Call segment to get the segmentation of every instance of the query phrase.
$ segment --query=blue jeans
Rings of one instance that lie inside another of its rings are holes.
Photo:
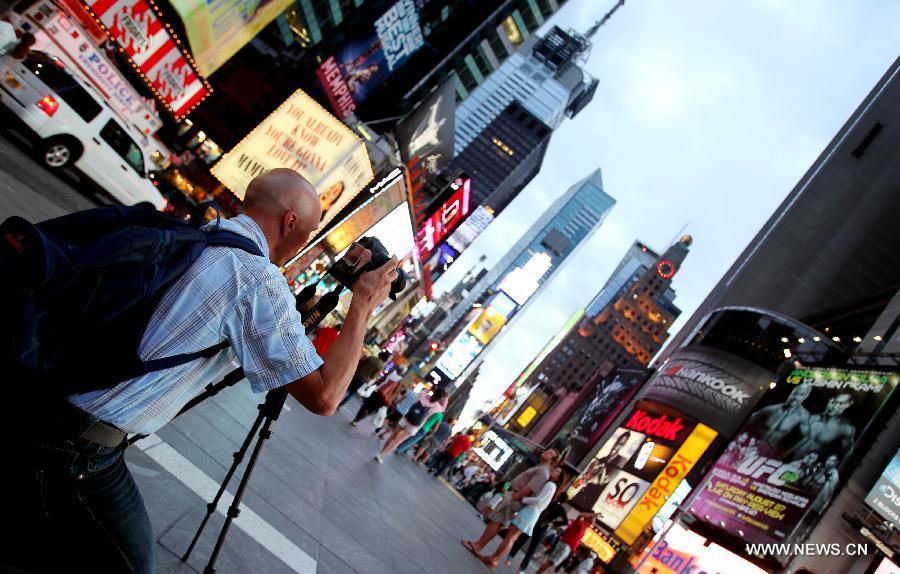
[[[28,572],[129,572],[151,574],[154,570],[154,541],[153,530],[141,496],[124,461],[124,443],[116,447],[104,447],[77,437],[95,420],[80,411],[71,417],[71,409],[66,409],[67,415],[51,416],[41,425],[33,423],[23,434],[21,426],[19,436],[7,434],[8,442],[15,442],[10,449],[9,467],[0,476],[0,491],[8,502],[3,508],[4,522],[8,525],[0,549],[0,571],[5,566]]]
[[[395,451],[396,454],[402,454],[420,442],[424,439],[427,433],[421,430],[413,436],[406,439]]]

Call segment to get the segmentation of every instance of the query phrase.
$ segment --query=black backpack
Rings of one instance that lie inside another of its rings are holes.
[[[68,215],[33,225],[21,217],[10,217],[0,225],[0,294],[4,311],[0,317],[0,366],[8,380],[46,385],[60,393],[71,394],[106,388],[137,376],[211,356],[228,346],[227,341],[203,350],[145,362],[138,357],[139,344],[150,319],[165,291],[187,270],[207,246],[229,246],[262,256],[255,242],[238,234],[215,228],[199,230],[202,217],[194,217],[196,226],[164,214],[145,203],[133,207],[107,206]]]
[[[425,415],[429,408],[420,401],[418,401],[410,407],[405,416],[406,420],[413,425],[418,425],[422,424]]]

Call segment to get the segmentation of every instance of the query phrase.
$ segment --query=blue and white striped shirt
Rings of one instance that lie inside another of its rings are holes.
[[[210,358],[202,358],[171,369],[155,372],[124,382],[112,388],[70,396],[69,402],[128,433],[152,434],[171,419],[188,401],[201,393],[206,385],[219,380],[239,364],[255,392],[263,392],[280,387],[310,374],[323,364],[305,333],[295,299],[279,269],[265,257],[258,257],[239,249],[209,246],[165,294],[150,320],[139,349],[140,358],[147,360],[202,350],[227,339],[231,347]],[[265,255],[269,252],[268,244],[258,225],[245,214],[220,223],[221,227],[236,232],[253,240]]]

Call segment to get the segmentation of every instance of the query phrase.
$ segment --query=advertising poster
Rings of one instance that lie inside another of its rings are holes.
[[[477,339],[467,331],[463,331],[448,347],[447,350],[435,364],[454,380],[459,377],[468,365],[480,354],[484,347]]]
[[[750,362],[728,353],[707,347],[695,345],[677,350],[654,377],[645,385],[645,391],[641,398],[670,406],[710,426],[723,435],[732,437],[741,423],[768,388],[774,374]]]
[[[888,465],[873,488],[866,496],[865,502],[877,512],[882,518],[890,523],[895,529],[900,527],[900,451],[898,451]]]
[[[571,505],[581,511],[598,513],[598,521],[609,529],[616,529],[644,495],[681,446],[691,435],[697,425],[693,421],[649,410],[653,406],[644,404],[633,410],[622,425],[615,430],[596,454],[583,473],[573,483],[567,492]]]
[[[86,6],[106,29],[108,35],[120,45],[156,96],[178,119],[182,118],[204,99],[211,89],[206,81],[201,78],[199,73],[146,0],[86,0]]]
[[[451,185],[456,187],[454,193],[435,210],[422,224],[416,235],[416,241],[420,261],[426,261],[445,237],[456,228],[469,213],[471,196],[471,179],[458,179]]]
[[[616,369],[599,383],[593,395],[589,399],[580,417],[577,425],[568,438],[570,448],[568,462],[577,466],[593,447],[630,398],[646,378],[649,370]]]
[[[424,45],[424,40],[413,0],[399,0],[375,21],[371,35],[348,41],[340,51],[326,59],[317,71],[317,75],[335,111],[342,120],[355,110],[355,105],[363,101],[379,86],[411,55]]]
[[[320,230],[372,180],[373,173],[364,144],[356,135],[300,89],[294,93],[220,160],[211,170],[212,174],[234,193],[238,198],[243,199],[247,186],[254,177],[274,168],[289,168],[298,172],[311,182],[319,194],[323,211]]]
[[[360,194],[347,209],[352,209],[353,205],[359,200],[359,196],[367,196],[359,208],[343,221],[335,220],[339,225],[326,234],[325,241],[333,253],[341,253],[354,241],[369,230],[386,216],[404,202],[406,193],[405,181],[401,172],[397,169],[397,175],[382,180]]]
[[[660,471],[649,488],[613,534],[627,544],[633,544],[655,517],[705,452],[717,435],[715,431],[699,422],[689,436],[668,461],[664,468]]]
[[[443,82],[434,92],[405,119],[396,126],[394,131],[401,154],[401,160],[408,164],[414,156],[430,162],[432,170],[437,171],[447,165],[454,153],[455,120],[456,98],[454,81],[452,77]]]
[[[209,76],[258,34],[266,26],[292,4],[292,0],[172,0],[171,3],[181,18],[184,25],[195,63],[203,75]]]
[[[638,574],[685,574],[689,573],[722,574],[766,574],[766,571],[737,555],[676,523],[667,525],[662,534],[658,534],[654,541],[634,560],[635,570]]]
[[[497,311],[491,307],[487,307],[472,324],[467,331],[480,341],[485,346],[497,335],[506,323],[506,316]]]
[[[742,428],[740,433],[715,463],[709,480],[692,505],[697,516],[734,534],[741,530],[746,541],[763,543],[789,541],[802,535],[828,505],[836,491],[844,463],[866,426],[871,421],[897,383],[897,375],[881,372],[808,367],[789,370],[765,396]]]

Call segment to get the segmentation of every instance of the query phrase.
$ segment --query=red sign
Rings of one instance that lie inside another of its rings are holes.
[[[332,55],[317,69],[316,73],[324,89],[333,109],[341,120],[345,118],[355,111],[355,102],[338,65]]]
[[[426,219],[416,236],[416,240],[420,261],[425,261],[431,254],[439,243],[463,221],[469,213],[471,179],[465,179],[454,193],[442,206]]]
[[[677,436],[686,428],[681,417],[671,418],[664,414],[654,415],[640,409],[636,409],[624,426],[629,429],[661,439],[673,442],[680,442],[684,437]]]
[[[162,22],[146,0],[84,0],[91,14],[106,28],[106,33],[120,45],[122,50],[158,99],[179,119],[185,116],[211,92],[210,85],[201,78],[192,61],[183,48],[180,41],[169,32],[169,27]]]

